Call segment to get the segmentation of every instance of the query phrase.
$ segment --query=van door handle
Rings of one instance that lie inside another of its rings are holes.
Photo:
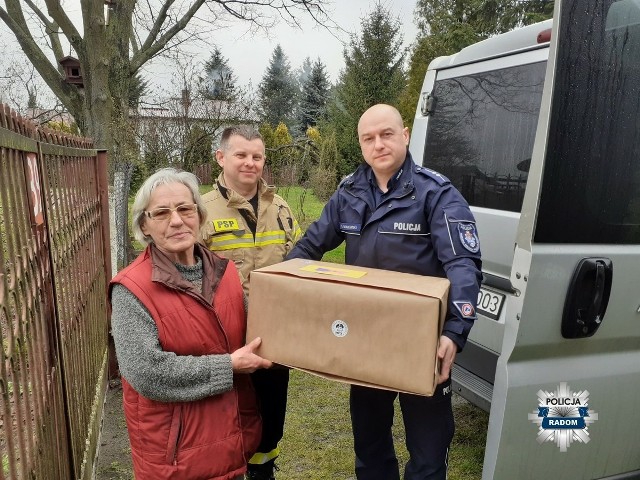
[[[599,313],[601,306],[604,292],[605,280],[605,267],[601,262],[597,262],[595,272],[595,284],[593,300],[591,305],[588,310],[585,321],[590,321],[592,318],[594,323],[601,324],[601,319]]]
[[[611,260],[607,258],[584,258],[577,265],[572,278],[565,301],[561,330],[563,337],[568,338],[580,338],[592,336],[602,323],[608,303],[612,281],[612,274],[613,268]]]

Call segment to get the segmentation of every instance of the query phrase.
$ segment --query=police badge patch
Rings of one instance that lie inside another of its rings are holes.
[[[460,240],[463,247],[472,253],[478,253],[480,246],[476,228],[474,223],[464,223],[460,222],[457,226]]]
[[[467,301],[457,301],[453,303],[456,308],[464,318],[470,318],[468,319],[476,318],[476,314],[475,309],[472,303]]]

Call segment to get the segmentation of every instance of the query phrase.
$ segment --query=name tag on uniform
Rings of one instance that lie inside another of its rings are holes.
[[[212,221],[214,230],[219,233],[222,232],[228,232],[238,230],[240,229],[237,219],[233,218],[228,219],[217,219]]]
[[[347,233],[351,232],[354,233],[359,233],[361,230],[361,224],[349,223],[347,223],[341,222],[339,226],[341,231]]]

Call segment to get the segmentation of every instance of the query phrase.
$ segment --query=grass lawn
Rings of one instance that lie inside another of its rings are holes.
[[[315,196],[312,191],[299,187],[283,187],[278,189],[278,194],[285,199],[293,211],[303,231],[307,229],[312,222],[319,218],[325,203],[320,201]],[[344,263],[344,251],[345,245],[344,243],[332,251],[325,253],[322,260],[334,263]]]
[[[281,453],[278,463],[280,471],[276,477],[280,480],[355,480],[354,460],[348,401],[349,391],[348,385],[323,379],[303,372],[292,370],[290,384],[284,437],[280,445]],[[456,429],[449,457],[449,480],[473,480],[481,478],[488,419],[488,414],[454,395],[454,411]],[[404,431],[399,405],[396,399],[393,433],[395,447],[402,472],[408,456],[404,443]]]

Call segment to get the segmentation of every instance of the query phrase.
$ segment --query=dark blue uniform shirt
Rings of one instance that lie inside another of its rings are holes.
[[[391,270],[408,273],[449,278],[451,283],[448,311],[443,333],[456,343],[459,350],[463,348],[470,329],[476,317],[476,305],[481,279],[481,264],[480,247],[474,218],[466,201],[448,179],[434,171],[416,165],[408,152],[404,164],[388,184],[389,191],[384,194],[370,182],[374,174],[369,165],[363,164],[352,174],[345,178],[325,206],[320,218],[310,226],[304,236],[286,258],[304,258],[320,260],[324,253],[346,242],[345,264]]]
[[[378,185],[374,173],[370,168],[367,174],[367,178],[371,188],[373,194],[374,204],[375,208],[390,195],[402,173],[402,168],[400,168],[389,180],[387,183],[387,192],[383,192]]]

